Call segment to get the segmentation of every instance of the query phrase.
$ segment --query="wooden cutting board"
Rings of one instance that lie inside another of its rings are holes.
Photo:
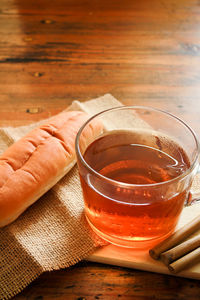
[[[96,252],[89,256],[87,260],[90,261],[108,264],[137,269],[142,270],[159,273],[168,274],[175,276],[177,276],[196,279],[200,279],[200,263],[197,264],[187,269],[176,274],[172,274],[168,269],[162,262],[152,259],[149,255],[148,250],[141,250],[131,249],[119,247],[112,245],[108,245],[97,250]],[[196,204],[188,207],[185,207],[183,211],[178,224],[177,229],[181,228],[185,224],[190,222],[194,218],[199,215],[200,217],[200,204]],[[200,235],[200,232],[195,233]]]

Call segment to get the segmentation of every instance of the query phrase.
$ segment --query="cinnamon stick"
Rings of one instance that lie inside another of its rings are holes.
[[[187,267],[194,265],[195,263],[200,262],[200,247],[198,247],[198,248],[186,255],[177,260],[168,266],[168,269],[173,273],[177,273],[183,270]]]
[[[170,264],[174,261],[186,254],[190,252],[198,247],[200,247],[200,235],[198,235],[176,246],[169,250],[164,252],[160,254],[161,259],[165,265],[169,265]]]
[[[200,216],[198,216],[195,218],[189,223],[185,225],[184,226],[169,237],[160,243],[150,250],[149,251],[150,256],[155,259],[159,259],[161,253],[175,246],[179,243],[181,242],[193,233],[199,229],[200,229]]]

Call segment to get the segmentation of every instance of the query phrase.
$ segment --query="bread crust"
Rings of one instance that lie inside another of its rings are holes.
[[[0,228],[12,222],[32,204],[38,199],[54,185],[73,167],[76,162],[75,155],[75,140],[77,133],[80,128],[89,117],[86,113],[79,111],[64,111],[51,118],[44,124],[33,130],[8,148],[0,157]],[[86,138],[91,139],[100,129],[99,124],[96,123],[88,128]]]

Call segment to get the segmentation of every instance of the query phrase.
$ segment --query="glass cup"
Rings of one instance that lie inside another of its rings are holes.
[[[199,146],[196,136],[190,127],[178,118],[166,112],[148,107],[138,106],[122,106],[98,113],[87,121],[78,132],[76,140],[76,153],[85,207],[85,215],[92,229],[103,239],[115,245],[134,248],[149,248],[173,233],[183,208],[190,196],[190,190],[193,178],[198,168]],[[97,136],[92,139],[86,139],[86,132],[96,120],[102,125],[102,129]]]

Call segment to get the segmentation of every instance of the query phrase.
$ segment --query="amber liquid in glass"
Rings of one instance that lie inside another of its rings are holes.
[[[176,143],[168,138],[163,136],[157,137],[153,133],[145,132],[139,133],[127,131],[114,131],[113,133],[102,136],[89,145],[84,154],[85,161],[96,171],[105,177],[103,180],[97,176],[80,174],[84,197],[86,214],[89,222],[96,231],[104,238],[117,244],[121,244],[121,240],[128,241],[144,241],[156,239],[168,235],[173,231],[188,194],[188,189],[184,189],[177,180],[168,184],[167,182],[179,176],[189,168],[190,164],[187,156],[183,149]],[[114,180],[107,182],[107,178]]]

